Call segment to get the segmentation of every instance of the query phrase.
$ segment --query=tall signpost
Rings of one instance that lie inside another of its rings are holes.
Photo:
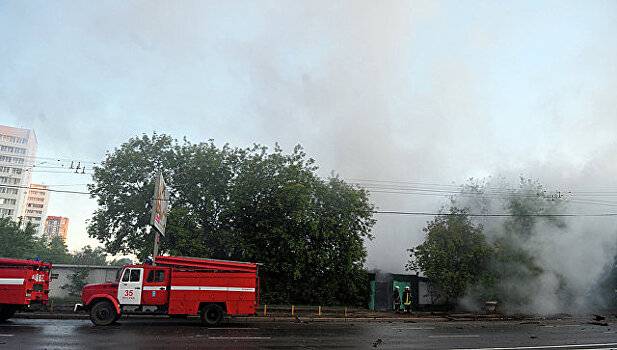
[[[152,206],[150,224],[155,230],[153,257],[153,265],[157,264],[155,260],[158,253],[160,239],[160,235],[164,236],[167,218],[167,214],[169,201],[169,191],[164,181],[162,173],[159,171],[155,184],[154,195],[152,199]]]

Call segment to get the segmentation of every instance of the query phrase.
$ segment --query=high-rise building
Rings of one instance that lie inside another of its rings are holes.
[[[66,243],[68,232],[69,218],[65,217],[55,216],[48,216],[45,222],[45,226],[44,233],[50,239],[59,235]]]
[[[18,220],[23,215],[26,205],[27,196],[31,181],[32,167],[35,161],[37,146],[37,141],[36,136],[33,130],[23,129],[0,125],[0,217],[9,217],[14,220]]]
[[[23,216],[24,221],[32,223],[35,227],[38,234],[42,234],[47,213],[47,209],[49,197],[48,186],[37,184],[31,184],[27,194],[26,205]]]

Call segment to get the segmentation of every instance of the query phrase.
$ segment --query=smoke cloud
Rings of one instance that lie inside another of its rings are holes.
[[[209,139],[238,146],[280,143],[286,150],[299,143],[316,159],[324,176],[336,172],[346,179],[391,180],[449,185],[463,183],[467,178],[501,174],[514,178],[521,174],[538,180],[554,190],[617,189],[616,121],[617,81],[615,76],[617,4],[611,2],[587,4],[572,2],[566,6],[528,2],[347,1],[261,2],[245,1],[115,1],[82,4],[71,1],[2,3],[0,11],[0,123],[31,128],[37,132],[40,156],[96,160],[131,136],[158,131],[198,142]],[[368,242],[368,267],[402,273],[407,256],[406,249],[423,241],[422,228],[431,217],[378,215],[374,241]],[[71,217],[70,246],[73,250],[86,243],[85,223],[96,206],[92,199],[54,194],[49,212]],[[387,193],[374,191],[371,195],[379,209],[433,212],[448,202],[447,193]],[[594,231],[610,232],[611,218],[584,225],[573,219],[564,242],[583,240],[584,246],[572,256],[592,264],[597,247],[606,241]],[[34,180],[51,184],[77,184],[88,181],[75,175],[37,173]],[[611,205],[598,204],[598,195],[567,210],[594,212],[611,210]],[[567,266],[575,272],[576,267],[550,259],[541,263],[555,270]]]
[[[520,216],[507,218],[493,217],[478,217],[473,220],[481,225],[488,241],[496,247],[496,256],[488,266],[489,273],[499,276],[495,285],[484,285],[480,283],[471,287],[462,304],[478,309],[484,301],[496,299],[500,301],[502,310],[509,313],[553,314],[562,312],[577,313],[614,306],[614,286],[606,284],[614,272],[614,264],[617,253],[617,230],[614,217],[528,217]],[[451,205],[468,208],[471,213],[546,214],[568,214],[585,215],[585,209],[580,200],[575,198],[576,193],[563,193],[547,191],[536,182],[523,181],[520,186],[504,179],[491,179],[479,185],[477,195],[455,195]]]

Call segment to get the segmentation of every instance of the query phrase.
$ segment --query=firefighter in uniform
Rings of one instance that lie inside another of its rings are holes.
[[[406,286],[404,291],[403,293],[403,297],[402,299],[405,311],[405,313],[411,313],[412,295],[409,286]]]
[[[401,300],[400,291],[398,286],[396,286],[394,291],[393,294],[393,300],[394,312],[397,313],[400,311]]]

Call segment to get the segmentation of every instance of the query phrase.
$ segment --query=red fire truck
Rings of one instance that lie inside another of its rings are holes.
[[[48,300],[50,271],[52,266],[51,264],[38,261],[0,258],[0,321],[4,321],[13,316],[15,312],[36,303],[47,304]]]
[[[119,275],[118,281],[113,283],[95,284],[86,285],[82,291],[82,304],[76,305],[76,309],[84,309],[89,311],[92,322],[96,325],[108,325],[118,320],[122,314],[162,314],[174,317],[183,317],[198,314],[205,325],[218,325],[225,315],[254,315],[259,296],[258,264],[253,263],[181,257],[159,256],[155,259],[156,265],[142,264],[124,266]]]

